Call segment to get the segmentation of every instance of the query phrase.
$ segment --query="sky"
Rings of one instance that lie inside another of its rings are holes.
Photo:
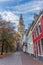
[[[20,14],[22,14],[25,26],[26,26],[27,29],[29,23],[30,25],[34,19],[34,15],[35,13],[39,14],[40,10],[43,10],[43,0],[0,0],[0,13],[3,19],[8,20],[6,21],[10,21],[16,24],[16,29],[17,31],[17,27],[19,22]]]

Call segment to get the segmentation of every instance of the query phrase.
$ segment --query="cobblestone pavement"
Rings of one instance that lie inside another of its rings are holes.
[[[3,58],[0,58],[0,65],[43,65],[43,63],[41,63],[41,62],[34,59],[30,56],[22,52],[15,52],[14,54],[7,56]]]

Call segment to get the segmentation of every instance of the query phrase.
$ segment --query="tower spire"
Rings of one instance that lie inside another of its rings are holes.
[[[24,25],[23,23],[24,21],[23,20],[22,13],[20,16],[19,23],[20,25]]]

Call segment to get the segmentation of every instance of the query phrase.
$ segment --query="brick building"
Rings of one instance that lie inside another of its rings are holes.
[[[32,35],[34,47],[34,55],[37,56],[43,56],[43,11],[41,11],[39,15],[35,15],[34,18],[34,22],[32,26]]]

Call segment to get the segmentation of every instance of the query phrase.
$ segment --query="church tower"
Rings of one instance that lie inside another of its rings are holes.
[[[20,17],[18,27],[18,33],[20,36],[24,35],[25,29],[25,27],[22,15],[20,15]]]
[[[19,42],[21,49],[22,47],[23,42],[22,44],[22,42],[25,30],[25,27],[22,15],[20,15],[20,17],[18,27],[18,33],[20,36],[20,44]]]

